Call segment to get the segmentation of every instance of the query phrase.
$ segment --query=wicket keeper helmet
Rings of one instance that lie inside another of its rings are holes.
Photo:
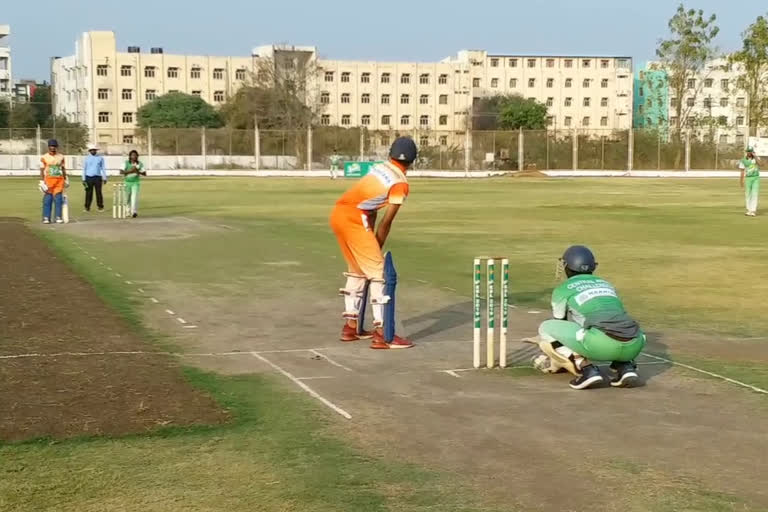
[[[591,274],[597,268],[597,263],[593,254],[589,248],[580,245],[576,245],[570,247],[566,250],[561,258],[564,268],[575,274]]]
[[[398,137],[391,146],[389,157],[406,165],[412,164],[416,159],[418,151],[417,147],[414,141],[408,137]]]

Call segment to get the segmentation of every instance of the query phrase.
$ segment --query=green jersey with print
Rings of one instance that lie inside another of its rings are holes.
[[[134,164],[140,173],[144,168],[143,163],[139,161],[135,163],[130,161],[126,161],[124,167],[124,171],[132,171]],[[133,172],[133,173],[125,175],[125,182],[130,183],[139,183],[140,179],[140,174]]]
[[[740,163],[739,168],[744,170],[745,173],[745,177],[750,178],[760,177],[760,170],[756,159],[743,158]]]
[[[607,334],[629,339],[637,336],[640,331],[637,322],[628,315],[613,285],[600,277],[588,274],[572,276],[554,289],[552,296],[553,315],[559,319],[570,319],[585,328],[597,328]]]
[[[340,155],[335,154],[331,155],[330,160],[331,166],[335,169],[336,169],[340,166],[342,158]]]

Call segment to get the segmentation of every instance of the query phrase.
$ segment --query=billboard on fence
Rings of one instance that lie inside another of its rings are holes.
[[[755,154],[759,157],[768,157],[768,137],[749,137],[748,141],[748,145],[755,150]]]
[[[344,176],[349,177],[358,178],[367,175],[370,170],[372,166],[381,162],[375,161],[368,161],[354,162],[348,161],[344,163]]]

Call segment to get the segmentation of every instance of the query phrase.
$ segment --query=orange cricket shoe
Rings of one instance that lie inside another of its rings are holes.
[[[373,334],[372,338],[373,338],[370,348],[375,350],[396,349],[405,349],[414,347],[413,343],[396,335],[391,343],[387,343],[384,339],[383,334],[376,330]]]
[[[340,336],[340,341],[345,342],[353,342],[365,339],[371,339],[373,336],[373,332],[365,331],[364,330],[358,335],[356,327],[349,326],[346,322],[345,323]]]

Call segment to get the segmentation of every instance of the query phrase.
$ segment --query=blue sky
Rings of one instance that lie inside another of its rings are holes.
[[[72,0],[24,2],[7,0],[0,11],[0,24],[10,24],[12,32],[13,72],[15,78],[48,79],[49,57],[73,54],[77,34],[89,30],[114,30],[121,50],[130,45],[163,47],[167,53],[215,55],[248,55],[252,47],[262,44],[285,43],[317,46],[322,57],[341,59],[432,61],[454,54],[461,49],[485,49],[494,53],[591,54],[630,55],[639,64],[653,56],[658,39],[666,34],[666,24],[679,2],[671,0],[646,0],[640,3],[621,0],[476,0],[462,3],[431,0],[403,2],[336,0],[307,1],[223,0],[211,1],[179,0]],[[685,5],[717,14],[721,31],[717,44],[724,51],[740,47],[739,34],[759,15],[768,12],[766,0],[698,0]]]

